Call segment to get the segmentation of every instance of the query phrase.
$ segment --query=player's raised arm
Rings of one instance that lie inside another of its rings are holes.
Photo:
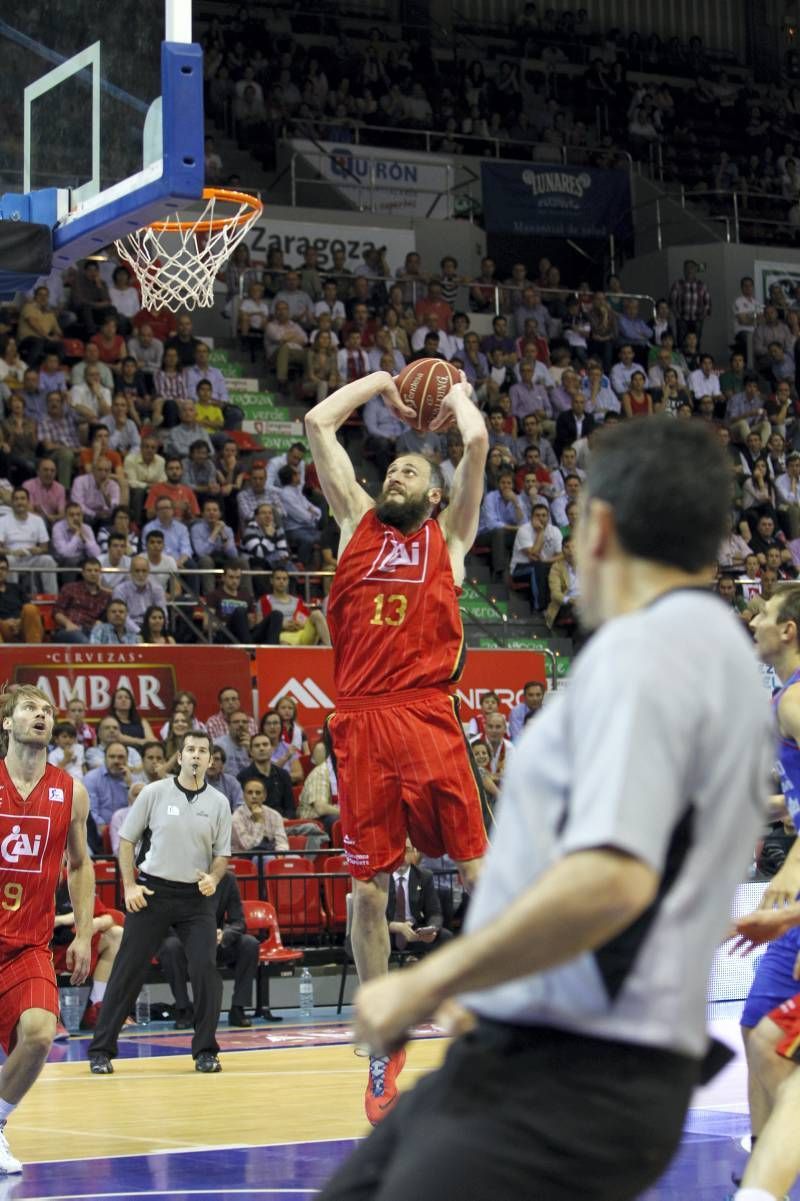
[[[482,415],[471,398],[468,386],[464,383],[455,384],[442,403],[438,418],[431,428],[444,428],[450,415],[454,417],[464,445],[464,454],[456,469],[450,491],[449,503],[440,520],[448,544],[452,549],[456,542],[462,547],[464,554],[470,548],[476,536],[484,487],[484,476],[488,447],[488,432]]]
[[[88,793],[82,783],[75,781],[73,789],[72,815],[67,838],[68,881],[69,893],[75,920],[76,934],[67,951],[66,963],[71,972],[71,983],[81,985],[88,975],[91,961],[91,942],[93,926],[95,879],[92,861],[88,851],[86,826],[89,809]]]
[[[386,372],[379,371],[347,384],[320,402],[306,414],[305,425],[313,459],[323,491],[337,522],[345,533],[348,526],[353,527],[372,505],[372,500],[357,481],[351,460],[336,437],[337,431],[354,412],[377,393],[382,393],[387,403],[403,419],[414,418],[414,411],[401,400],[391,376]]]

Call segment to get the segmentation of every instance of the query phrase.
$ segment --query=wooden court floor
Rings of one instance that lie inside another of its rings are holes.
[[[149,1152],[361,1137],[369,1131],[362,1104],[367,1074],[366,1059],[356,1057],[350,1045],[233,1051],[222,1054],[223,1072],[208,1076],[195,1073],[191,1055],[159,1055],[155,1041],[151,1057],[117,1059],[114,1076],[91,1076],[86,1061],[47,1064],[39,1080],[14,1114],[7,1130],[14,1154],[27,1163],[144,1154]],[[400,1088],[412,1086],[422,1074],[441,1063],[447,1040],[426,1038],[409,1044],[407,1064],[399,1080]]]

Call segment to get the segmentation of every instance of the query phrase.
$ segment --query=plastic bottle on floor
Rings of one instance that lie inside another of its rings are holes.
[[[312,976],[308,967],[304,967],[301,972],[299,984],[299,1006],[301,1018],[309,1018],[313,1017],[314,1007],[314,985]]]
[[[150,996],[149,989],[146,985],[141,990],[137,997],[135,1005],[135,1018],[137,1026],[144,1026],[149,1024],[150,1020]]]

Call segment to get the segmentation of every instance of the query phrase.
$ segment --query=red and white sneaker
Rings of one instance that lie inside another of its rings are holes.
[[[54,1037],[54,1042],[61,1042],[68,1041],[70,1037],[70,1034],[59,1018],[56,1027],[56,1031]]]
[[[396,1081],[405,1064],[406,1058],[405,1048],[388,1056],[370,1056],[368,1083],[365,1095],[365,1110],[368,1121],[374,1126],[383,1120],[396,1103],[399,1095]]]
[[[96,1027],[101,1008],[101,1002],[89,1002],[80,1021],[80,1030],[92,1030]]]

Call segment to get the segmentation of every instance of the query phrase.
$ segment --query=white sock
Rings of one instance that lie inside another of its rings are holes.
[[[92,987],[89,999],[91,1003],[97,1002],[102,1004],[107,986],[107,981],[94,981]]]
[[[8,1118],[15,1109],[17,1104],[13,1103],[10,1103],[0,1099],[0,1126],[5,1125]]]
[[[773,1195],[762,1189],[754,1188],[744,1188],[736,1191],[734,1195],[734,1201],[778,1201]]]

